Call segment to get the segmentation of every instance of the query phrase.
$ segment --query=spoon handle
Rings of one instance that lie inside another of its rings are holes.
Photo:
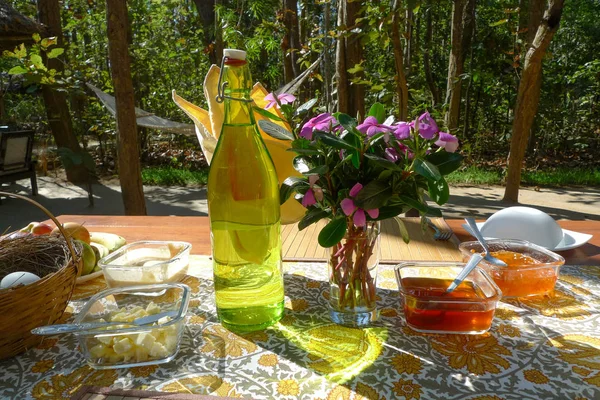
[[[484,258],[479,253],[475,253],[469,260],[468,262],[447,289],[445,293],[450,293],[456,289],[469,274],[480,262]]]
[[[116,323],[93,323],[89,323],[67,324],[60,324],[44,326],[32,329],[31,333],[38,335],[53,335],[65,333],[69,333],[97,329],[102,327],[106,327],[110,326],[117,325]]]
[[[471,217],[466,217],[465,220],[471,229],[473,235],[480,243],[486,254],[490,254],[489,249],[486,242],[477,226],[475,219]]]

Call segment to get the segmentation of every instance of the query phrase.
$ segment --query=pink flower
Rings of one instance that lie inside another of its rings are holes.
[[[430,116],[429,112],[425,112],[418,118],[419,128],[419,135],[425,139],[431,139],[440,131],[434,119]]]
[[[296,99],[296,97],[291,94],[283,93],[279,95],[278,94],[276,99],[274,93],[269,93],[265,98],[268,102],[268,103],[264,108],[264,109],[268,109],[276,105],[278,105],[278,100],[280,104],[288,104],[293,103]]]
[[[306,208],[313,205],[317,203],[314,193],[312,189],[309,189],[303,196],[301,204]]]
[[[439,137],[435,144],[440,147],[442,147],[448,152],[452,153],[456,151],[459,145],[458,140],[455,136],[445,132],[439,132]]]
[[[360,227],[365,226],[366,220],[365,210],[357,207],[354,202],[351,198],[345,198],[340,203],[342,210],[347,217],[353,215],[353,219],[354,225]],[[363,187],[360,183],[356,183],[352,188],[348,194],[352,197],[356,197]],[[370,217],[374,219],[379,216],[379,209],[369,209],[371,210],[366,210],[366,212]]]
[[[315,186],[316,182],[320,179],[318,175],[312,175],[308,177],[310,187],[303,197],[301,203],[305,208],[313,205],[317,203],[317,200],[322,202],[323,198],[323,192],[321,188]]]
[[[393,133],[397,140],[404,140],[410,138],[410,136],[411,124],[407,123],[408,122],[401,121],[392,127],[395,128]]]
[[[304,124],[300,131],[299,136],[303,137],[309,140],[312,140],[313,134],[313,130],[328,131],[338,131],[342,129],[337,120],[331,114],[327,113],[323,113],[311,119]]]
[[[391,131],[392,129],[391,127],[383,124],[379,124],[376,118],[372,116],[368,116],[362,123],[356,127],[361,133],[366,134],[369,138],[377,134],[377,133],[384,132],[386,133]]]

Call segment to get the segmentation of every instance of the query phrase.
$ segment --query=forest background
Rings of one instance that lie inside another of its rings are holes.
[[[270,0],[128,0],[128,41],[136,106],[171,121],[190,122],[171,100],[171,90],[206,109],[202,83],[211,63],[219,64],[223,47],[246,49],[254,79],[273,91],[303,73],[317,58],[321,61],[297,94],[299,104],[317,96],[317,111],[343,111],[360,115],[376,100],[401,119],[413,118],[428,109],[444,128],[458,136],[466,164],[449,181],[473,183],[501,183],[505,181],[518,92],[527,52],[533,41],[548,2],[536,0],[430,0],[426,1]],[[523,183],[600,185],[600,32],[600,0],[566,0],[559,27],[543,57],[543,72],[538,109],[526,144]],[[28,64],[36,45],[27,45],[27,57],[4,55],[0,61],[1,79],[2,121],[36,129],[43,166],[46,170],[57,164],[56,147],[40,89],[45,85],[66,95],[74,134],[83,149],[92,155],[96,175],[105,176],[117,175],[115,120],[84,85],[89,82],[109,93],[113,93],[108,49],[106,1],[102,0],[54,0],[60,7],[64,53],[53,55],[65,70],[54,75]],[[207,166],[196,139],[138,127],[144,183],[173,184],[205,183]],[[13,0],[13,8],[36,20],[40,5],[51,0]],[[344,43],[343,63],[339,61],[340,41]]]

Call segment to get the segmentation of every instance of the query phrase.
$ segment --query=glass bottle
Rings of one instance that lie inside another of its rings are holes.
[[[224,100],[224,122],[211,163],[208,181],[208,204],[210,221],[214,279],[217,313],[222,325],[233,331],[242,332],[264,329],[282,318],[284,307],[284,295],[281,250],[279,188],[274,164],[258,131],[252,110],[251,96],[252,80],[244,51],[225,49],[219,86],[220,100]]]

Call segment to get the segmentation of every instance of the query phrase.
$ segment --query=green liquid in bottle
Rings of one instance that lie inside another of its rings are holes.
[[[225,122],[211,163],[208,181],[208,201],[213,253],[213,266],[217,313],[222,324],[230,330],[242,332],[264,329],[282,318],[284,296],[281,255],[280,214],[278,181],[272,160],[257,130],[249,103],[225,99]],[[251,81],[247,64],[225,66],[223,77],[229,84],[225,94],[234,97],[249,98]]]

